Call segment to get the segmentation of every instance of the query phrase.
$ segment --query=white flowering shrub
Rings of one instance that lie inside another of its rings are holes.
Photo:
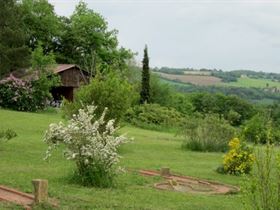
[[[75,176],[82,184],[103,187],[111,186],[116,170],[116,165],[118,162],[120,157],[117,152],[118,147],[127,140],[125,136],[116,136],[114,132],[118,129],[114,127],[114,120],[105,121],[104,119],[107,109],[104,110],[103,113],[99,119],[95,120],[95,115],[94,113],[97,107],[92,105],[87,107],[84,109],[80,109],[77,115],[73,115],[73,117],[66,125],[61,122],[57,124],[50,124],[48,129],[45,134],[44,140],[49,146],[45,156],[47,160],[51,155],[52,150],[63,143],[66,147],[64,154],[67,159],[75,161],[77,168]]]

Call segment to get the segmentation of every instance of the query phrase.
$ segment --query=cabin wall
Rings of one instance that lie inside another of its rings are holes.
[[[61,100],[62,98],[63,97],[70,101],[74,101],[73,100],[74,91],[79,88],[82,84],[88,83],[89,79],[89,77],[83,74],[77,67],[72,67],[74,68],[68,69],[66,70],[58,73],[61,79],[61,86],[58,87],[53,89],[52,92],[53,97],[57,100]]]
[[[62,72],[59,73],[59,74],[61,78],[62,86],[69,87],[80,87],[80,85],[87,83],[88,83],[88,76],[82,74],[82,72],[77,68],[71,68],[73,69],[66,70]]]

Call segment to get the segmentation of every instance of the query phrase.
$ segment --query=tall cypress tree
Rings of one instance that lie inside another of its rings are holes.
[[[150,79],[149,64],[148,51],[147,46],[145,46],[144,53],[144,57],[142,63],[143,63],[142,78],[142,88],[140,94],[140,103],[142,104],[146,102],[147,103],[151,102],[150,101]]]

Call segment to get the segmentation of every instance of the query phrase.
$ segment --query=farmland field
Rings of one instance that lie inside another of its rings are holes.
[[[211,72],[209,71],[184,71],[184,74],[189,75],[199,75],[210,76],[211,74]]]
[[[228,209],[232,210],[237,209],[242,209],[242,194],[230,195],[198,195],[167,191],[160,191],[153,188],[153,184],[160,181],[159,178],[143,177],[131,171],[120,174],[117,178],[115,188],[103,189],[84,187],[74,184],[69,181],[69,176],[72,172],[74,168],[73,162],[67,161],[63,157],[61,149],[57,150],[49,162],[43,160],[44,154],[47,147],[42,140],[43,134],[49,123],[53,122],[57,122],[61,120],[60,115],[56,113],[27,113],[3,110],[0,109],[1,129],[11,128],[17,132],[18,136],[7,143],[0,144],[0,163],[1,171],[0,176],[1,184],[16,188],[25,192],[32,192],[31,180],[35,178],[49,179],[49,190],[50,196],[59,200],[59,209],[75,210],[76,209],[96,209],[100,210],[111,209],[127,210],[125,209],[160,210],[183,210],[190,209],[209,210]],[[136,170],[141,169],[147,169],[156,170],[164,166],[170,167],[173,172],[185,175],[198,177],[211,180],[215,180],[230,184],[239,185],[241,181],[241,177],[226,175],[222,175],[215,172],[216,167],[220,165],[222,160],[222,153],[204,153],[187,151],[181,150],[181,137],[176,137],[171,133],[157,132],[126,126],[119,131],[126,134],[130,137],[134,137],[134,140],[121,147],[120,150],[122,157],[120,164],[124,169]],[[0,202],[0,209],[16,209]]]
[[[230,82],[226,83],[221,81],[221,79],[213,76],[201,75],[181,75],[171,74],[161,73],[157,73],[159,76],[170,81],[173,81],[177,83],[188,84],[192,84],[204,86],[212,85],[225,86],[233,87],[258,88],[275,87],[280,88],[280,82],[273,81],[268,79],[257,79],[246,77],[238,78],[238,82]]]
[[[162,76],[162,78],[174,81],[177,81],[183,83],[191,83],[191,84],[207,86],[208,85],[215,85],[221,83],[221,79],[213,76],[195,75],[180,75],[161,73],[162,72],[158,73],[161,78]]]

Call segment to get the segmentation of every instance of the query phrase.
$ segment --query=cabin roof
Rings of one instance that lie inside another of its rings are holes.
[[[54,73],[59,73],[63,71],[65,71],[74,67],[75,67],[79,69],[80,69],[77,65],[73,64],[58,64],[54,70],[53,69]]]

